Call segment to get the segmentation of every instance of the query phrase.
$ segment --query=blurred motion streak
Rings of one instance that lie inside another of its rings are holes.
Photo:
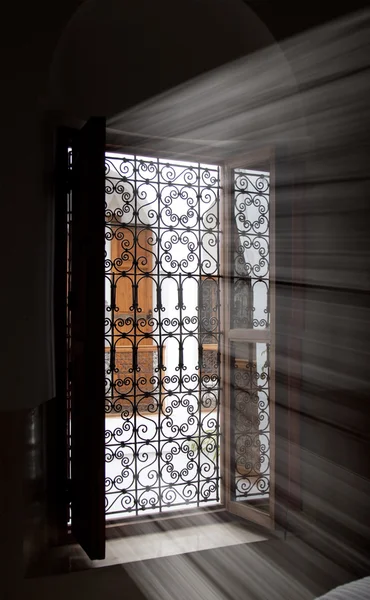
[[[276,149],[276,275],[277,327],[276,358],[277,448],[281,446],[280,461],[284,462],[284,426],[279,427],[284,418],[288,388],[296,387],[298,395],[300,478],[302,520],[309,520],[312,536],[319,535],[322,544],[360,568],[364,559],[362,551],[370,537],[368,501],[369,497],[369,405],[370,363],[369,348],[370,318],[369,151],[370,111],[370,11],[362,12],[281,43],[282,54],[272,47],[218,69],[110,119],[108,129],[112,139],[124,135],[136,152],[164,153],[168,156],[202,155],[211,161],[221,160],[267,145]],[[234,554],[229,564],[225,555],[222,564],[208,562],[199,555],[195,562],[187,556],[175,557],[164,573],[136,566],[128,572],[150,599],[190,598],[192,593],[202,598],[245,598],[245,584],[251,590],[265,586],[263,598],[288,597],[273,589],[272,566],[260,561],[256,550],[239,546],[239,566]],[[290,597],[312,597],[305,588],[289,578]],[[234,572],[232,587],[223,587],[222,572]],[[292,289],[296,292],[293,307],[286,298]],[[287,351],[283,340],[289,337],[293,341]],[[290,379],[284,379],[289,359]],[[278,484],[284,488],[283,473]],[[181,595],[188,585],[187,595]]]

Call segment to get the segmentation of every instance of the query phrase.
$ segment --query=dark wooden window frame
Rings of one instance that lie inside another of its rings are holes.
[[[63,225],[66,221],[66,196],[70,184],[64,161],[65,150],[68,145],[72,144],[76,134],[75,129],[63,128],[59,131],[56,147],[55,229],[55,273],[54,296],[55,334],[55,355],[57,390],[56,398],[50,403],[46,418],[46,436],[48,463],[48,479],[50,483],[48,491],[50,538],[51,543],[64,543],[69,537],[67,524],[68,504],[70,490],[67,475],[68,454],[66,444],[66,432],[67,410],[65,399],[65,374],[67,369],[65,348],[66,314],[65,282],[66,260],[64,249],[66,245],[66,235]],[[299,336],[289,337],[285,344],[288,368],[285,378],[288,394],[276,426],[284,433],[284,445],[283,452],[287,459],[276,474],[276,522],[283,527],[287,527],[288,510],[298,511],[301,505],[300,482],[300,420],[299,416],[300,394],[300,379],[296,367],[291,366],[300,362],[301,352]],[[290,281],[277,281],[278,287],[276,294],[282,289],[289,305],[293,324],[300,332],[303,326],[301,310],[296,310],[297,304],[302,308],[303,296],[293,281],[299,281],[302,268],[299,235],[294,235],[290,250]],[[301,198],[298,177],[289,181],[292,190],[299,190],[299,193],[293,194],[289,217],[292,231],[301,231],[302,223],[296,208]],[[114,145],[114,150],[121,152],[138,152],[132,148]],[[289,152],[283,154],[283,165],[287,164],[294,159]],[[206,161],[205,156],[191,156],[191,160]],[[113,146],[106,144],[107,150],[113,150]],[[282,185],[282,191],[286,188],[286,181]],[[184,156],[178,156],[178,160],[184,160]],[[279,194],[279,181],[277,181],[277,189]],[[128,519],[128,524],[136,519]],[[150,156],[146,151],[140,151]],[[221,166],[223,161],[217,161]]]

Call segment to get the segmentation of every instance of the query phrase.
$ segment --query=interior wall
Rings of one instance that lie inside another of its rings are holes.
[[[2,138],[2,257],[2,329],[5,333],[5,351],[2,358],[1,415],[1,488],[6,490],[1,511],[2,546],[0,588],[4,599],[17,597],[17,587],[23,579],[23,548],[25,499],[22,478],[26,452],[27,410],[44,402],[53,395],[52,360],[50,297],[50,205],[53,183],[53,123],[98,112],[110,114],[123,109],[122,102],[134,103],[231,58],[271,42],[271,36],[249,11],[245,13],[248,25],[244,28],[239,8],[231,18],[229,37],[225,37],[225,24],[221,7],[209,32],[223,31],[212,37],[211,49],[223,48],[225,54],[210,52],[204,64],[199,63],[199,47],[189,34],[189,24],[194,22],[194,12],[188,11],[185,37],[192,49],[191,62],[181,50],[177,29],[171,25],[170,50],[164,46],[150,62],[147,49],[133,69],[144,68],[138,80],[127,83],[120,75],[123,66],[119,60],[113,65],[112,58],[121,42],[110,33],[123,21],[127,32],[127,19],[124,13],[113,23],[102,20],[105,38],[96,27],[102,13],[89,1],[89,22],[86,31],[81,7],[77,20],[67,24],[77,7],[74,2],[29,4],[23,1],[6,4],[2,20],[2,75],[4,80]],[[347,131],[346,138],[333,144],[340,149],[334,163],[329,146],[322,155],[318,144],[310,194],[317,193],[317,201],[304,209],[305,231],[305,275],[323,273],[325,286],[330,273],[334,275],[333,286],[356,287],[355,292],[309,290],[306,296],[303,385],[302,458],[303,508],[318,519],[328,505],[336,504],[337,512],[332,514],[331,532],[346,519],[350,534],[365,523],[368,513],[364,510],[369,474],[366,459],[368,455],[368,364],[367,345],[369,320],[366,296],[368,289],[368,207],[367,168],[362,161],[368,141],[364,135],[366,129],[362,105],[351,113],[359,116]],[[130,30],[126,39],[130,51],[145,34],[139,26]],[[102,61],[102,45],[109,40],[111,50],[108,64]],[[330,140],[334,130],[322,128],[321,140]],[[329,195],[327,184],[331,177],[339,181]],[[361,182],[354,193],[353,171]],[[366,90],[356,89],[358,99],[364,100]],[[168,28],[163,17],[161,43]],[[340,198],[341,215],[333,219]],[[318,186],[315,181],[322,176],[320,169],[327,173]],[[67,596],[73,587],[72,583],[64,589]],[[210,15],[202,11],[208,25]],[[357,164],[362,165],[363,172],[358,174]],[[163,71],[157,78],[158,63]],[[231,52],[230,40],[236,41]],[[110,96],[100,93],[110,89]],[[319,122],[311,135],[321,127]]]
[[[370,390],[368,341],[370,330],[368,262],[369,252],[369,194],[370,190],[367,169],[363,163],[364,171],[353,179],[338,168],[339,183],[332,181],[316,185],[312,192],[310,213],[305,215],[305,276],[314,278],[305,291],[305,298],[301,404],[302,486],[303,511],[318,525],[330,534],[332,543],[345,563],[350,558],[362,574],[366,571],[367,550],[370,537],[370,519],[367,507],[370,493],[370,468],[368,458],[370,450]],[[350,166],[353,160],[358,167],[363,159],[343,144],[342,151]],[[323,541],[323,536],[319,535],[319,542]]]
[[[51,291],[52,261],[50,229],[53,186],[53,132],[48,123],[46,100],[50,63],[58,37],[74,9],[74,4],[69,1],[52,6],[41,0],[34,7],[23,1],[17,6],[10,3],[5,9],[2,21],[1,46],[2,106],[1,184],[2,188],[1,219],[1,251],[2,261],[1,327],[4,337],[3,357],[1,363],[2,383],[0,397],[0,410],[17,410],[38,405],[53,396],[52,347],[50,334],[51,314]]]
[[[367,549],[370,536],[370,521],[367,506],[370,490],[369,436],[370,426],[370,387],[368,342],[370,331],[369,291],[370,221],[370,184],[368,166],[370,112],[368,107],[370,55],[369,50],[369,13],[337,26],[333,24],[316,37],[312,34],[307,39],[306,52],[303,44],[295,73],[302,91],[309,82],[309,89],[300,93],[306,116],[308,144],[304,176],[297,186],[301,200],[297,206],[298,217],[301,223],[298,261],[302,267],[295,273],[297,289],[304,296],[303,329],[301,334],[302,362],[300,366],[300,413],[302,508],[313,524],[305,533],[312,536],[316,526],[315,539],[329,552],[336,553],[345,564],[351,562],[360,574],[369,567]],[[320,50],[317,54],[311,49],[315,43]]]
[[[59,35],[75,7],[75,3],[70,1],[51,4],[42,0],[36,3],[9,3],[4,7],[1,21],[0,52],[2,92],[0,101],[2,112],[1,141],[1,211],[0,228],[1,264],[0,327],[3,336],[1,370],[0,411],[0,530],[0,597],[5,600],[21,597],[24,570],[31,558],[43,544],[43,509],[40,503],[43,487],[38,466],[42,441],[37,433],[35,443],[29,443],[32,424],[38,422],[40,414],[28,412],[53,396],[53,386],[50,380],[51,351],[47,333],[50,323],[50,295],[48,265],[50,254],[48,249],[49,195],[52,184],[52,167],[49,161],[53,154],[53,147],[45,123],[45,97],[47,90],[49,63]]]
[[[73,124],[96,113],[109,115],[202,72],[271,42],[271,36],[250,10],[241,2],[216,1],[211,12],[207,2],[193,1],[182,14],[180,22],[171,3],[133,3],[67,0],[51,4],[44,0],[34,3],[22,1],[7,4],[3,9],[1,27],[2,122],[1,169],[2,188],[1,239],[2,272],[1,329],[5,335],[1,367],[0,419],[1,425],[1,451],[0,487],[3,491],[0,516],[1,540],[0,596],[5,600],[17,598],[20,593],[26,564],[43,545],[38,535],[44,515],[40,514],[39,491],[44,490],[43,476],[35,488],[23,471],[29,463],[28,434],[32,420],[40,417],[31,411],[54,396],[52,321],[52,206],[54,179],[54,140],[56,124]],[[40,547],[34,547],[38,538]],[[27,585],[23,590],[27,598]]]
[[[51,297],[52,291],[52,210],[54,159],[54,131],[56,124],[63,122],[72,123],[96,114],[111,115],[191,77],[272,42],[272,37],[251,11],[240,0],[233,0],[233,6],[223,0],[216,1],[211,13],[206,2],[193,1],[179,22],[167,0],[155,5],[155,15],[152,2],[124,4],[115,0],[106,3],[99,0],[88,0],[78,7],[68,2],[62,7],[56,6],[53,12],[43,1],[34,11],[22,6],[17,7],[23,18],[20,22],[14,9],[7,7],[9,23],[19,21],[17,38],[4,31],[4,80],[8,80],[7,93],[2,99],[6,116],[3,132],[3,183],[4,197],[1,240],[4,246],[3,285],[7,292],[2,298],[2,312],[7,349],[2,366],[4,374],[0,407],[9,410],[34,406],[54,396],[54,389]],[[15,317],[9,318],[10,309]]]
[[[54,54],[50,72],[50,104],[55,108],[70,111],[86,118],[94,114],[109,117],[190,79],[237,58],[272,44],[274,40],[268,30],[243,0],[213,0],[211,11],[209,3],[204,0],[189,0],[180,12],[176,10],[171,0],[163,0],[154,4],[149,0],[137,2],[120,2],[116,0],[88,0],[82,4],[63,32]]]

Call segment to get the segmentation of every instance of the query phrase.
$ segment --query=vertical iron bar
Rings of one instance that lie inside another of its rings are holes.
[[[137,351],[138,349],[136,344],[134,344],[133,349],[133,368],[134,372],[136,372],[138,367],[138,360]],[[136,387],[134,392],[135,394],[136,392]],[[135,405],[136,403],[136,398],[135,400]]]
[[[178,289],[178,304],[180,308],[183,308],[183,292],[181,282],[181,272],[180,275],[180,281]]]
[[[199,360],[199,378],[201,375],[201,371],[203,364],[203,347],[201,341],[199,344],[198,342]]]
[[[137,435],[137,295],[133,303],[134,321],[133,358],[133,390],[134,432],[134,469],[135,491],[135,511],[138,516],[138,463],[137,458],[138,454]],[[134,256],[133,273],[135,294],[137,294],[137,218],[138,214],[137,207],[137,158],[135,154],[134,161],[134,237],[133,241],[134,245]]]
[[[180,372],[184,367],[183,350],[183,341],[180,341],[179,346],[179,362]]]
[[[158,459],[157,463],[158,473],[158,487],[159,511],[162,512],[161,459],[161,430],[162,408],[162,380],[163,358],[163,348],[161,326],[162,297],[161,290],[160,263],[160,235],[161,229],[160,218],[161,212],[160,208],[161,196],[160,173],[160,167],[159,160],[157,157],[157,178],[158,190],[157,194],[158,204],[157,222],[158,226],[157,247],[156,257],[157,263],[157,298],[158,332],[158,339],[159,353],[158,376],[159,380],[158,385],[158,422],[157,426],[158,446]]]
[[[184,365],[183,364],[183,333],[182,326],[183,308],[182,301],[180,304],[180,299],[182,295],[182,291],[180,292],[182,285],[182,276],[180,271],[178,285],[179,310],[179,360],[179,373],[180,381],[179,379],[180,391],[180,395],[182,391],[183,369]]]
[[[183,341],[183,328],[182,326],[183,312],[182,303],[179,306],[179,365],[178,363],[179,370],[179,393],[180,405],[182,405],[183,397],[182,398],[183,382],[183,366],[184,368],[183,361],[182,351]],[[182,285],[181,271],[180,270],[178,284],[178,289],[180,289]],[[181,236],[181,229],[180,234]],[[180,291],[179,296],[180,298]]]
[[[157,306],[158,312],[160,312],[162,307],[162,298],[160,281],[159,266],[159,262],[158,260],[157,278],[158,276],[157,296]],[[158,225],[158,241],[160,238],[160,225]],[[159,255],[159,244],[158,246],[158,253]],[[159,215],[158,218],[159,220]],[[156,257],[159,258],[158,256]]]
[[[116,275],[112,270],[111,289],[111,335],[110,363],[111,377],[111,398],[112,402],[111,409],[113,412],[113,405],[114,397],[113,388],[114,380],[115,358],[115,344],[114,317],[114,313],[116,306],[116,284],[115,277]]]
[[[220,310],[220,227],[220,166],[217,169],[217,189],[216,204],[217,226],[216,230],[217,234],[217,276],[216,280],[217,288],[216,299],[217,305],[216,309],[217,323],[217,389],[217,425],[216,423],[217,430],[216,439],[217,443],[216,452],[216,500],[219,501],[220,495],[220,463],[219,465],[220,457],[221,436],[220,423],[220,412],[221,390],[220,370],[221,360],[221,333]]]
[[[202,384],[202,372],[201,363],[199,363],[199,392],[198,396],[199,400],[198,407],[198,454],[197,461],[198,463],[197,468],[198,472],[197,483],[197,505],[199,508],[200,502],[200,473],[201,469],[200,465],[201,457],[201,432],[202,428],[201,411],[203,395]],[[198,240],[199,262],[198,289],[200,289],[202,285],[202,242],[203,244],[201,233],[201,178],[200,165],[198,162],[198,183],[197,190],[198,212]],[[203,341],[201,332],[201,328],[199,328],[200,345]],[[201,319],[201,309],[198,313]],[[200,360],[199,356],[198,360]]]
[[[229,172],[229,179],[228,192],[230,193],[231,201],[228,208],[229,214],[229,227],[230,245],[228,255],[228,264],[229,288],[227,291],[229,303],[230,319],[231,328],[234,326],[235,314],[235,284],[236,280],[235,267],[235,245],[238,239],[238,234],[237,227],[235,223],[235,170],[231,168]],[[230,393],[230,414],[234,416],[230,420],[229,466],[229,483],[231,500],[235,501],[236,497],[236,474],[235,441],[236,434],[235,419],[235,349],[234,351],[235,344],[229,341],[227,350],[228,356],[230,379],[229,385]]]
[[[132,295],[133,305],[133,309],[136,315],[136,311],[138,307],[138,286],[136,276],[137,278],[136,267],[136,258],[135,260],[134,268],[135,278],[135,282],[133,286],[132,287],[132,291],[133,297]],[[135,232],[134,236],[135,252],[135,256],[136,254],[136,248],[137,242],[136,235],[137,229],[137,225],[135,222],[134,232]]]

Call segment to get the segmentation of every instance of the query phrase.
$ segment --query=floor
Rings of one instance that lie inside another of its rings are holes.
[[[166,561],[155,560],[126,565],[125,570],[147,600],[195,600],[199,598],[206,600],[311,600],[341,583],[347,582],[352,577],[344,570],[339,568],[330,561],[319,555],[297,540],[270,540],[264,542],[225,547],[178,556],[169,557]]]
[[[223,511],[211,511],[202,515],[190,512],[174,518],[149,519],[137,521],[123,526],[108,526],[106,542],[106,556],[104,560],[91,561],[78,544],[71,544],[52,549],[31,571],[32,576],[61,573],[69,573],[89,569],[100,569],[114,565],[120,565],[184,554],[217,548],[260,542],[267,540],[268,536],[265,531],[239,520],[235,520]]]
[[[355,579],[350,570],[314,550],[304,542],[283,532],[273,535],[240,521],[222,521],[221,513],[208,514],[206,524],[196,525],[196,516],[186,517],[185,526],[173,530],[170,520],[156,521],[132,526],[127,535],[116,537],[112,528],[107,543],[106,559],[102,561],[90,561],[77,545],[59,550],[59,558],[49,565],[49,571],[35,572],[27,582],[27,599],[53,597],[53,600],[73,599],[78,588],[89,600],[125,598],[129,600],[234,600],[312,600],[336,586]]]
[[[106,560],[93,562],[92,567],[101,568],[109,565],[131,563],[151,559],[184,554],[215,548],[266,541],[266,537],[241,527],[236,523],[216,523],[206,525],[185,527],[178,530],[159,531],[147,534],[145,536],[135,535],[115,540],[109,540],[106,545]]]
[[[255,541],[251,537],[248,542],[221,547],[205,549],[172,556],[162,556],[147,560],[135,560],[123,564],[89,569],[62,575],[35,578],[27,581],[27,600],[50,598],[60,600],[87,597],[91,600],[115,600],[120,597],[134,600],[312,600],[336,586],[354,579],[354,575],[318,553],[301,541],[293,537]],[[224,527],[225,536],[233,536],[233,528]],[[209,534],[211,538],[216,534],[210,525]],[[183,541],[190,533],[184,532]],[[205,534],[204,530],[200,535],[200,540]]]

